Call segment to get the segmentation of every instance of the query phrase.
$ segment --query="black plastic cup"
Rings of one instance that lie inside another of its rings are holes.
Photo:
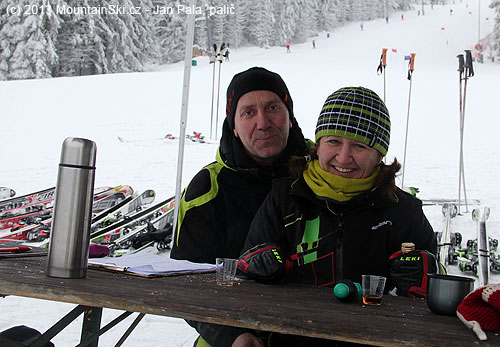
[[[474,279],[466,277],[450,275],[428,274],[427,305],[432,312],[436,314],[455,316],[457,308],[462,301],[474,288]]]

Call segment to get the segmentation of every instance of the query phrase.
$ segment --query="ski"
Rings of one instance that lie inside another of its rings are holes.
[[[163,209],[171,209],[173,206],[175,197],[171,197],[148,208],[137,212],[106,227],[92,232],[90,238],[94,242],[98,241],[97,237],[110,233],[114,232],[118,229],[133,223],[138,223],[145,220],[153,218],[154,214],[157,213]]]
[[[31,231],[39,227],[46,225],[50,225],[52,220],[52,216],[51,211],[45,211],[36,215],[28,217],[25,221],[21,221],[16,225],[9,230],[0,231],[0,240],[24,240],[28,239],[28,236]]]
[[[55,189],[42,193],[36,193],[30,197],[32,202],[19,207],[7,210],[0,213],[0,230],[15,227],[21,220],[25,220],[24,224],[30,224],[30,218],[35,218],[39,214],[52,209],[55,196]],[[94,194],[94,199],[93,212],[99,212],[106,208],[113,206],[116,202],[125,198],[125,194],[131,194],[133,191],[130,186],[121,186],[107,190]]]
[[[451,240],[451,219],[456,217],[458,209],[456,205],[448,204],[444,204],[442,210],[443,214],[445,218],[445,226],[441,235],[438,246],[439,248],[438,258],[441,264],[446,268],[447,265],[451,263],[450,258],[450,249],[452,245]],[[451,254],[451,258],[453,257]]]
[[[206,141],[205,136],[200,132],[193,131],[193,135],[186,134],[185,137],[187,140],[191,140],[192,142],[204,144],[214,144],[217,142],[212,142]],[[164,139],[171,140],[175,140],[179,138],[170,133],[169,133],[165,135]]]
[[[137,250],[152,242],[157,242],[157,246],[158,250],[163,250],[169,248],[172,234],[172,227],[174,215],[174,211],[173,206],[168,209],[162,210],[160,215],[134,229],[131,229],[127,227],[123,228],[122,236],[111,242],[108,246],[110,248],[110,252],[113,253],[120,249],[127,249],[131,247]]]
[[[92,223],[91,230],[94,231],[100,228],[102,228],[118,221],[119,219],[126,218],[131,214],[138,211],[142,209],[153,202],[155,198],[155,194],[154,190],[149,189],[138,195],[133,195],[131,200],[128,199],[123,201],[111,209],[104,211],[92,219]]]
[[[478,239],[472,240],[467,240],[467,247],[462,249],[455,249],[456,257],[458,261],[459,269],[463,272],[472,272],[478,277],[479,260],[478,251]],[[489,259],[489,269],[492,270],[500,271],[500,256],[495,254],[497,253],[499,240],[488,237]]]
[[[45,209],[36,205],[36,209],[26,213],[17,215],[1,220],[0,220],[0,239],[11,239],[15,240],[34,239],[40,239],[40,234],[37,229],[38,228],[44,226],[50,225],[52,220],[52,208]],[[113,206],[126,199],[125,194],[122,192],[130,193],[131,189],[129,186],[120,186],[95,194],[94,193],[93,213],[103,211],[104,208],[112,208]],[[11,229],[7,232],[1,232],[4,229]],[[119,192],[113,193],[115,190],[119,190]],[[48,237],[48,231],[46,234]]]
[[[27,194],[22,196],[15,197],[10,199],[0,201],[0,216],[5,212],[18,208],[23,207],[29,205],[33,205],[47,203],[53,201],[55,193],[55,187],[54,187],[32,193]]]
[[[92,219],[92,224],[96,223],[110,214],[118,210],[125,205],[132,201],[136,196],[134,195],[130,195],[123,200],[119,202],[112,207],[108,209],[95,214]]]
[[[115,193],[122,193],[127,196],[131,195],[135,192],[134,191],[132,187],[128,185],[118,185],[120,186],[112,187],[106,187],[107,189],[100,188],[96,188],[94,191],[94,196],[93,198],[94,202],[107,197],[114,194]]]
[[[30,242],[40,242],[49,239],[52,219],[52,211],[50,211],[50,218],[46,219],[39,219],[31,223],[20,229],[14,228],[11,229],[12,232],[17,232],[15,236],[19,239],[25,239]],[[97,211],[102,211],[96,214],[92,217],[92,223],[95,223],[97,218],[102,218],[122,207],[133,199],[133,194],[125,198],[125,194],[119,192],[97,201],[93,204],[93,213]],[[109,208],[102,210],[103,207],[109,207]]]
[[[118,204],[122,201],[126,199],[127,197],[124,193],[120,192],[119,192],[112,194],[103,198],[93,202],[92,208],[92,212],[96,214],[109,209]]]
[[[0,187],[0,200],[2,200],[14,197],[16,194],[16,193],[13,189],[5,187]]]
[[[11,219],[17,216],[22,216],[22,218],[45,209],[51,209],[55,196],[55,187],[42,191],[0,202],[0,220]],[[94,201],[96,201],[108,197],[116,192],[120,192],[129,195],[133,193],[133,189],[129,186],[119,186],[114,188],[108,187],[101,187],[94,189]],[[0,223],[0,230],[5,228]],[[16,221],[13,222],[15,225]]]
[[[25,213],[16,214],[8,213],[2,216],[2,218],[0,221],[0,230],[8,229],[14,227],[23,220],[25,220],[27,225],[33,219],[38,215],[52,210],[47,209],[45,210],[43,206],[38,205],[27,209],[29,212],[23,211]]]
[[[485,207],[482,215],[480,209],[473,209],[472,216],[473,220],[477,222],[478,226],[477,235],[477,244],[478,266],[478,275],[480,283],[478,284],[483,287],[489,283],[490,271],[490,260],[489,243],[489,239],[487,234],[486,223],[490,213],[490,209],[486,207]]]
[[[457,199],[434,198],[433,198],[429,199],[421,199],[423,206],[440,205],[450,204],[453,205],[458,205],[459,200]],[[468,200],[468,204],[471,205],[480,205],[480,200],[474,199],[470,200]]]

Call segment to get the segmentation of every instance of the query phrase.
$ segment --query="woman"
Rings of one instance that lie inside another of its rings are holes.
[[[271,191],[258,211],[251,225],[244,249],[248,250],[262,244],[278,245],[282,256],[293,266],[287,266],[286,275],[278,269],[266,278],[281,279],[285,276],[287,280],[321,286],[333,285],[338,281],[344,279],[360,282],[362,274],[375,274],[389,277],[389,255],[399,250],[402,242],[414,242],[417,249],[430,251],[435,254],[437,247],[434,231],[423,213],[421,201],[395,186],[395,177],[401,165],[395,160],[388,166],[382,160],[388,150],[390,135],[390,121],[387,107],[375,92],[362,87],[340,88],[327,98],[319,116],[315,133],[316,146],[307,158],[295,158],[290,165],[295,177],[276,180]],[[240,268],[245,267],[240,258]],[[266,271],[274,271],[271,266]],[[264,259],[263,266],[267,266]]]

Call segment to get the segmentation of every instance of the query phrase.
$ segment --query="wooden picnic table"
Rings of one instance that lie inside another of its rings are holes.
[[[500,335],[496,333],[487,333],[489,340],[482,342],[455,317],[432,314],[423,300],[385,295],[381,306],[364,306],[361,302],[341,303],[334,297],[332,288],[319,288],[294,284],[268,285],[246,280],[229,287],[217,286],[214,273],[148,278],[99,270],[89,269],[85,279],[62,279],[45,276],[46,257],[19,258],[0,259],[0,294],[21,296],[76,304],[86,309],[107,308],[193,320],[291,334],[380,346],[433,346],[462,345],[500,346]],[[99,316],[88,334],[95,333],[101,323]]]

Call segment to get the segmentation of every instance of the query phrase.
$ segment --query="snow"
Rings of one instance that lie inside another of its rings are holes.
[[[226,88],[234,74],[252,66],[263,66],[282,75],[289,88],[294,102],[295,115],[306,137],[313,138],[317,117],[326,97],[341,86],[360,85],[373,89],[383,98],[383,77],[375,73],[383,47],[389,48],[386,72],[387,102],[392,121],[391,144],[387,158],[403,160],[406,119],[409,110],[409,129],[405,185],[419,187],[421,198],[458,198],[459,127],[457,55],[472,48],[478,37],[477,1],[468,0],[452,5],[425,7],[425,16],[417,16],[417,10],[406,12],[403,21],[400,13],[393,13],[387,25],[383,19],[364,22],[363,32],[356,22],[331,32],[328,39],[325,32],[315,37],[316,49],[312,49],[312,39],[302,44],[292,44],[289,55],[284,47],[231,49],[231,61],[222,63],[219,114],[219,137],[224,114]],[[50,79],[0,82],[0,162],[0,185],[14,188],[19,195],[55,185],[61,145],[67,136],[84,137],[95,141],[98,147],[96,186],[129,184],[137,191],[153,188],[160,200],[174,194],[179,140],[165,140],[167,132],[178,136],[179,131],[183,70],[183,63],[159,67],[151,72]],[[474,64],[475,76],[468,80],[466,105],[464,151],[468,199],[480,199],[482,206],[490,206],[492,211],[488,225],[490,236],[500,239],[499,200],[495,182],[500,165],[497,105],[500,64]],[[217,139],[210,139],[210,114],[213,67],[204,56],[192,70],[187,130],[202,132],[211,144],[186,143],[183,176],[184,186],[201,167],[215,159]],[[0,300],[0,331],[19,324],[25,324],[44,332],[75,305],[10,296]],[[147,315],[123,346],[155,346],[159,343],[170,346],[191,346],[197,335],[183,320]],[[476,228],[469,212],[453,219],[453,230],[463,233],[463,243],[475,237]],[[57,346],[70,346],[79,343],[81,318],[52,340]],[[494,15],[487,1],[481,1],[481,38],[492,32]],[[436,232],[443,229],[441,206],[425,207],[426,213]],[[99,340],[103,346],[114,345],[127,327],[122,324],[102,336]],[[416,53],[410,104],[405,55]],[[120,313],[113,310],[104,310],[103,322],[108,322]],[[499,282],[500,274],[496,273],[492,281]],[[455,266],[450,272],[461,273]],[[127,319],[130,324],[136,315]]]

